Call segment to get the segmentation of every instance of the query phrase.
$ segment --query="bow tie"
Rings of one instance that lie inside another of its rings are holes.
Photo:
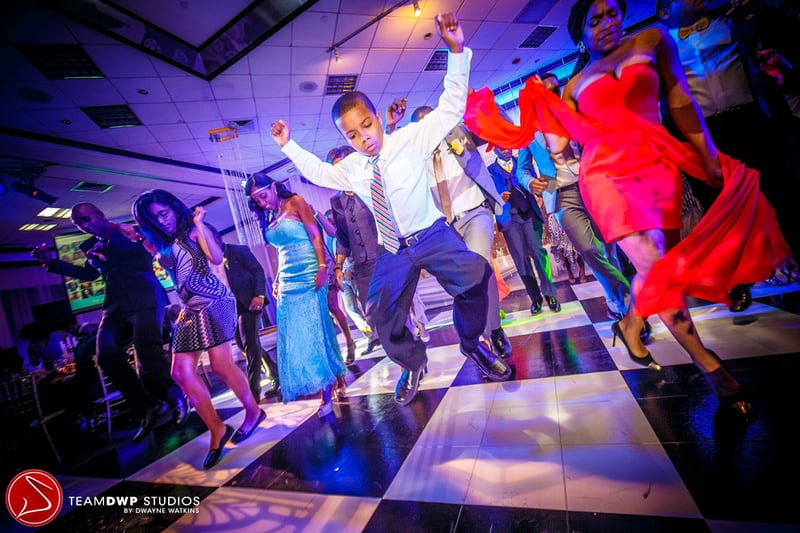
[[[680,28],[678,32],[678,36],[681,41],[687,38],[693,33],[703,31],[707,29],[710,25],[710,21],[709,17],[705,16],[699,20],[691,26],[685,27]]]

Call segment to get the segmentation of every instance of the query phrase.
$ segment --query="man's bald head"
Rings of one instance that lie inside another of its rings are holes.
[[[105,218],[104,213],[95,205],[87,202],[83,202],[74,205],[71,210],[71,218],[74,223],[76,220],[76,216],[80,216],[82,214],[93,214],[98,215]]]
[[[107,236],[111,224],[104,214],[96,205],[89,203],[79,203],[72,206],[71,217],[72,221],[82,232],[97,236]]]
[[[429,106],[420,106],[414,110],[411,116],[411,123],[417,122],[426,116],[430,112],[434,109]]]

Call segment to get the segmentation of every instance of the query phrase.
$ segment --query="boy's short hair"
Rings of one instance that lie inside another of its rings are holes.
[[[367,95],[359,91],[354,91],[352,92],[343,94],[334,104],[331,111],[332,119],[334,123],[341,118],[343,114],[361,104],[365,105],[373,114],[377,114],[373,104]]]

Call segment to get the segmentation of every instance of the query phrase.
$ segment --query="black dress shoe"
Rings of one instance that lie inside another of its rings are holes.
[[[491,332],[491,337],[492,343],[500,356],[505,359],[509,358],[513,352],[509,341],[503,329],[499,328]]]
[[[370,354],[377,346],[381,345],[380,340],[378,339],[371,339],[368,344],[366,349],[362,352],[361,353],[362,356]]]
[[[535,301],[534,301],[530,308],[531,315],[534,315],[538,314],[542,312],[542,300],[541,298]]]
[[[404,368],[400,378],[398,381],[394,395],[395,401],[401,405],[406,405],[411,402],[417,393],[420,380],[422,376],[427,370],[427,357],[421,366],[417,371],[412,371]]]
[[[741,312],[749,308],[752,303],[752,298],[750,286],[745,284],[733,287],[729,294],[731,301],[729,308],[730,312]]]
[[[270,399],[274,397],[277,397],[280,393],[280,387],[277,383],[273,382],[272,387],[272,388],[268,390],[263,394],[263,398],[266,399]]]
[[[226,424],[226,430],[220,442],[218,447],[214,449],[210,449],[205,460],[203,465],[205,469],[209,469],[216,465],[221,459],[224,449],[225,444],[230,440],[234,432],[233,428]]]
[[[142,418],[140,426],[131,440],[135,443],[140,443],[152,430],[154,428],[160,407],[160,405],[148,408]]]
[[[231,443],[237,444],[243,441],[249,437],[259,426],[266,418],[266,413],[261,409],[259,416],[256,422],[249,430],[245,430],[241,427],[237,429],[231,439]]]
[[[180,426],[184,424],[188,418],[189,414],[189,407],[187,402],[184,396],[180,394],[176,399],[174,403],[174,418],[176,426]]]
[[[551,296],[547,298],[548,305],[551,311],[556,312],[560,312],[561,310],[561,305],[558,301],[555,296]]]
[[[484,375],[491,380],[496,382],[509,380],[511,373],[511,368],[506,361],[498,357],[483,343],[479,342],[476,348],[470,352],[466,352],[461,348],[462,354],[474,361]]]

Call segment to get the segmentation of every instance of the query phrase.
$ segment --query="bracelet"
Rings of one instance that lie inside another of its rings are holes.
[[[343,269],[342,265],[337,264],[334,266],[334,270],[335,272],[338,268],[338,270],[342,270]]]
[[[319,263],[318,266],[321,270],[321,268],[326,268],[328,267],[327,263]]]

